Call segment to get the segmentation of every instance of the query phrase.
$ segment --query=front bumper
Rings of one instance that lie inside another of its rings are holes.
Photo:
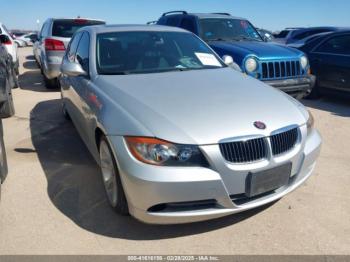
[[[277,200],[300,186],[311,174],[315,166],[315,162],[320,152],[321,140],[319,133],[315,130],[307,137],[306,132],[306,127],[301,127],[302,139],[300,144],[290,152],[278,158],[247,165],[236,165],[226,162],[221,155],[218,145],[201,146],[202,150],[209,160],[212,168],[190,167],[161,167],[144,164],[135,159],[129,152],[123,138],[118,136],[108,137],[114,149],[115,154],[131,215],[143,222],[154,224],[171,224],[201,221],[220,217],[240,212],[261,206]],[[257,172],[281,165],[288,162],[292,162],[292,172],[289,184],[276,190],[270,194],[238,202],[233,196],[245,194],[245,181],[249,172]],[[170,204],[165,208],[156,209],[164,203]],[[180,203],[189,203],[192,205],[181,205]]]
[[[287,79],[279,80],[274,80],[264,81],[264,84],[265,83],[287,93],[294,95],[310,93],[315,84],[316,80],[316,77],[312,75],[307,75],[307,76],[296,78]]]

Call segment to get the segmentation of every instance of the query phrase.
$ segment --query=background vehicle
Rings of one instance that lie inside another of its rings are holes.
[[[234,62],[238,64],[243,72],[270,85],[288,93],[299,99],[303,97],[310,92],[315,82],[315,78],[308,74],[309,65],[306,57],[301,51],[283,46],[265,42],[260,35],[247,19],[234,17],[224,13],[206,14],[191,14],[184,11],[175,11],[173,12],[164,13],[158,21],[158,25],[164,25],[180,27],[190,31],[198,35],[205,41],[222,57],[228,55],[234,58]]]
[[[256,29],[260,35],[264,40],[264,41],[269,42],[274,40],[274,37],[272,32],[268,30],[259,28],[256,28]]]
[[[30,34],[21,35],[23,36],[16,37],[16,39],[24,41],[26,44],[26,46],[34,45],[32,44],[38,40],[38,34],[36,33],[28,33]]]
[[[18,76],[17,78],[18,73],[18,71],[17,73],[18,68],[16,68],[14,62],[13,64],[13,59],[11,55],[8,53],[7,48],[7,47],[11,41],[13,46],[14,45],[17,50],[17,46],[16,45],[11,39],[8,35],[4,34],[0,34],[0,41],[2,48],[6,50],[7,57],[8,57],[6,69],[10,71],[9,75],[10,77],[10,84],[11,88],[16,88],[19,86],[18,83]]]
[[[44,78],[45,84],[47,88],[54,88],[58,87],[58,83],[57,78],[60,73],[60,67],[65,50],[72,36],[79,28],[92,25],[105,24],[104,21],[83,18],[69,19],[61,19],[49,18],[44,23],[39,34],[38,41],[35,42],[33,46],[33,51],[35,58],[41,69]]]
[[[313,35],[322,33],[326,32],[330,32],[339,30],[341,28],[335,27],[310,27],[306,28],[302,28],[300,29],[292,30],[284,40],[284,43],[288,45],[289,44],[291,44],[301,40],[305,38]]]
[[[26,42],[22,40],[15,38],[14,39],[15,44],[16,42],[17,47],[23,47],[27,46]]]
[[[13,65],[10,57],[6,49],[2,44],[2,42],[6,42],[6,38],[5,40],[3,34],[0,38],[0,198],[1,196],[1,185],[5,180],[8,171],[6,154],[3,137],[3,127],[1,119],[13,116],[15,112],[14,110],[14,106],[12,98],[12,85],[14,85],[14,79],[13,81],[14,76]]]
[[[302,184],[311,174],[320,149],[321,138],[314,128],[311,114],[296,100],[256,80],[227,67],[209,46],[193,34],[183,29],[159,26],[126,26],[94,26],[81,29],[73,36],[62,62],[60,78],[63,112],[70,117],[83,140],[100,166],[107,195],[112,207],[121,214],[130,213],[141,221],[160,224],[183,223],[211,219],[239,212],[266,204],[280,198]]]
[[[287,40],[292,34],[295,31],[304,28],[287,28],[277,33],[275,33],[273,34],[274,38],[274,42],[280,43],[281,44],[285,44]]]
[[[312,73],[317,76],[317,83],[310,96],[311,98],[319,96],[319,95],[328,91],[339,92],[350,95],[350,30],[342,30],[320,35],[306,43],[301,49],[303,51],[309,56]]]
[[[332,32],[326,32],[322,33],[309,36],[305,38],[290,44],[288,44],[289,47],[296,48],[300,50],[302,50],[302,47],[306,45],[308,43],[324,35],[331,33]]]
[[[7,29],[4,24],[0,23],[0,34],[8,35],[9,39],[6,43],[3,43],[4,47],[5,46],[8,53],[11,57],[16,74],[17,76],[19,73],[19,63],[17,50],[17,46],[14,41],[14,39],[11,34]]]

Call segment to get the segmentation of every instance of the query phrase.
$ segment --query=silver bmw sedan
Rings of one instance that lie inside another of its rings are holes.
[[[258,207],[281,198],[301,185],[311,174],[320,151],[321,139],[318,131],[313,128],[313,118],[303,105],[285,94],[237,71],[226,65],[210,47],[193,34],[181,29],[173,27],[124,25],[114,26],[101,25],[83,28],[76,32],[69,45],[61,66],[61,88],[63,111],[66,117],[71,119],[85,143],[100,166],[107,197],[112,207],[120,214],[129,214],[146,223],[161,224],[185,223],[216,218]]]

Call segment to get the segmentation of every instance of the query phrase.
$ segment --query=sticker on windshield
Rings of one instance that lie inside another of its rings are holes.
[[[221,65],[217,58],[212,54],[204,53],[195,53],[195,54],[200,61],[203,65],[212,66],[216,66],[221,67]]]

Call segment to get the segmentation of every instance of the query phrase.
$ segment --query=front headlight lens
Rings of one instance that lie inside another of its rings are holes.
[[[302,56],[300,59],[300,63],[302,68],[305,69],[308,65],[309,61],[308,63],[308,60],[306,56]]]
[[[311,112],[308,110],[309,116],[307,123],[306,122],[307,127],[307,131],[308,135],[310,134],[314,126],[314,118]]]
[[[202,153],[198,147],[194,145],[185,145],[170,143],[170,142],[154,138],[144,137],[124,137],[130,151],[135,158],[142,162],[153,165],[164,166],[202,166],[206,167],[209,165],[207,161]]]
[[[256,71],[258,67],[258,63],[257,62],[254,58],[248,58],[245,63],[245,68],[248,73],[252,73]]]

